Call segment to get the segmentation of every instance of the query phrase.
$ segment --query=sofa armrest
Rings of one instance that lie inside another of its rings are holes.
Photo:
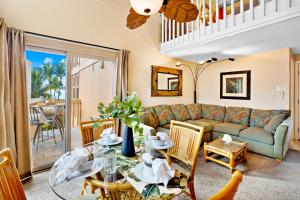
[[[283,160],[289,148],[291,139],[292,131],[292,129],[291,118],[289,118],[283,122],[277,127],[274,137],[274,155],[276,159]]]
[[[141,123],[140,126],[142,129],[143,127],[143,134],[144,136],[149,135],[155,135],[156,133],[156,129],[152,127]]]

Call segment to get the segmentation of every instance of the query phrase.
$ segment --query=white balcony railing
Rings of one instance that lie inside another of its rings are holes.
[[[199,11],[198,17],[195,21],[186,23],[178,23],[173,20],[169,20],[162,15],[161,22],[162,20],[161,45],[161,53],[165,54],[185,46],[196,45],[196,44],[214,40],[224,36],[233,35],[253,28],[262,26],[280,20],[284,20],[290,16],[300,14],[300,0],[191,0],[198,7]]]

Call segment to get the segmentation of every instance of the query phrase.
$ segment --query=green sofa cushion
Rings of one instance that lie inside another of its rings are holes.
[[[190,104],[186,105],[188,111],[191,117],[191,120],[196,120],[201,118],[201,105],[197,103],[193,103],[195,104]]]
[[[196,121],[207,123],[213,126],[218,125],[216,124],[221,124],[222,122],[214,120],[206,119],[200,119]]]
[[[174,115],[175,119],[179,121],[183,121],[190,120],[191,118],[191,117],[185,105],[183,104],[177,104],[173,105],[170,105],[171,110]]]
[[[273,135],[269,132],[266,131],[262,128],[254,127],[250,127],[246,129],[245,129],[240,132],[239,137],[244,138],[246,139],[255,141],[271,145],[275,144],[274,143],[274,139]]]
[[[210,123],[199,121],[201,120],[189,120],[184,122],[199,126],[204,127],[204,132],[207,132],[212,130],[212,125]]]
[[[170,129],[170,125],[172,124],[164,124],[166,125],[162,126],[163,128]]]
[[[223,122],[224,121],[225,111],[225,107],[223,106],[214,105],[206,104],[201,104],[201,117],[205,119],[207,119],[219,121]]]
[[[284,114],[286,118],[290,116],[290,110],[266,110],[256,109],[252,109],[250,119],[250,126],[253,127],[258,127],[262,128],[269,123],[273,116],[280,114]]]
[[[154,106],[154,109],[158,118],[159,122],[159,126],[162,126],[166,124],[170,124],[171,120],[174,120],[175,118],[173,114],[169,105],[156,105],[158,106]]]
[[[143,114],[141,118],[141,122],[146,125],[149,126],[154,127],[152,128],[157,128],[159,126],[159,122],[156,114],[153,108],[154,107],[144,107],[143,110]]]
[[[227,107],[226,110],[226,114],[225,119],[224,121],[228,123],[233,123],[245,125],[248,125],[250,116],[250,108],[240,107]]]
[[[213,131],[221,132],[226,133],[232,135],[238,136],[241,130],[248,128],[246,125],[237,124],[231,123],[221,123],[223,124],[218,124],[214,126],[213,127]]]
[[[273,116],[269,122],[264,127],[265,130],[274,134],[278,126],[283,122],[285,118],[285,114],[281,114]]]
[[[167,133],[169,135],[170,130],[166,128],[160,127],[159,126],[156,130],[156,132],[160,132]]]

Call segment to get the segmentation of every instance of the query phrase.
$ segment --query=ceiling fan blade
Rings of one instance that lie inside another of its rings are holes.
[[[180,23],[185,22],[190,22],[196,20],[199,13],[199,11],[196,5],[190,2],[190,0],[168,0],[165,11],[164,12],[164,16],[168,18],[168,19],[175,20],[175,21]]]
[[[139,15],[139,14],[134,11],[135,10],[131,8],[129,12],[130,12],[128,16],[127,17],[127,27],[130,29],[135,29],[141,26],[145,23],[146,23],[148,19],[150,16]]]

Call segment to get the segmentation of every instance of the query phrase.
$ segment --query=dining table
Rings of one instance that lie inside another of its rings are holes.
[[[171,167],[175,172],[174,177],[170,179],[166,187],[161,183],[148,183],[141,180],[135,176],[134,171],[135,167],[139,164],[143,162],[142,156],[146,149],[141,148],[137,151],[135,156],[131,157],[126,157],[121,154],[122,144],[117,145],[107,147],[114,150],[116,159],[116,172],[110,175],[105,175],[105,171],[104,173],[103,170],[96,172],[95,171],[82,174],[78,172],[74,172],[75,176],[59,184],[55,184],[56,168],[57,166],[54,164],[50,171],[49,176],[49,183],[51,188],[56,195],[62,199],[75,199],[80,195],[81,187],[85,177],[92,177],[96,179],[96,173],[100,173],[104,176],[106,176],[105,181],[121,183],[129,182],[141,195],[145,199],[155,198],[158,199],[171,199],[185,192],[188,188],[187,183],[189,178],[187,174],[182,171],[183,170],[175,166],[171,165]],[[78,148],[88,148],[86,149],[96,148],[101,149],[101,145],[96,141]],[[157,158],[164,158],[164,157],[160,150],[151,149],[152,153]],[[74,149],[64,155],[61,157],[74,153]]]

